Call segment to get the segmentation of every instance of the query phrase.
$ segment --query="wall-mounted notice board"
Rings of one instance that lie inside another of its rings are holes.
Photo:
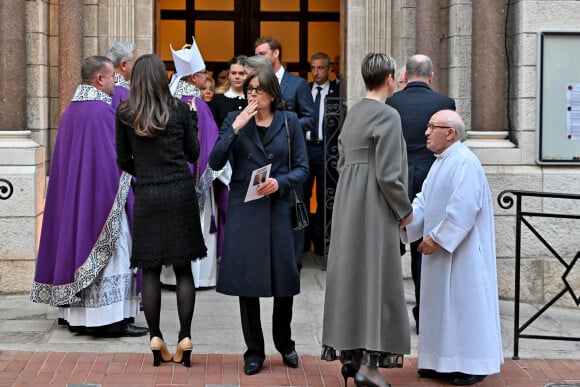
[[[538,34],[537,88],[536,137],[536,163],[541,164],[572,165],[576,164],[580,165],[580,31],[543,31]]]

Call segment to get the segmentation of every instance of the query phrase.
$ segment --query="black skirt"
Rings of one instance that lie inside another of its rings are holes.
[[[183,265],[206,256],[207,252],[201,228],[198,202],[194,182],[191,176],[167,182],[141,185],[137,183],[135,187],[134,221],[133,230],[133,243],[131,263],[131,267],[148,268],[155,268],[165,265]]]

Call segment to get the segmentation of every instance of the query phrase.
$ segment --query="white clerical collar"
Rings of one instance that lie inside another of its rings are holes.
[[[173,94],[173,96],[179,99],[184,96],[190,97],[190,96],[194,97],[201,98],[201,93],[200,89],[196,86],[190,83],[184,79],[180,79],[177,84],[177,87]]]
[[[112,100],[111,96],[91,85],[86,84],[82,84],[77,87],[71,101],[72,102],[102,101],[110,105],[112,104]]]
[[[241,98],[245,99],[243,92],[241,95],[236,93],[232,88],[231,86],[224,94],[225,97],[232,98]]]
[[[441,153],[439,154],[435,154],[435,157],[442,160],[446,158],[453,153],[454,153],[456,147],[457,148],[461,142],[462,141],[457,140],[456,142],[451,145]]]
[[[278,79],[279,83],[281,83],[285,70],[283,66],[281,66],[279,70],[275,74]]]
[[[124,88],[129,89],[129,83],[122,74],[115,72],[114,71],[115,82],[115,86],[120,86]]]

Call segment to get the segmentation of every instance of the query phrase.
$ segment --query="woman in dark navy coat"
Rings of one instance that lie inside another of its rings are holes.
[[[239,297],[242,326],[245,341],[248,348],[244,355],[244,372],[249,375],[259,373],[265,358],[264,339],[261,325],[259,297],[274,297],[272,323],[275,348],[281,353],[284,364],[296,368],[299,362],[291,335],[293,296],[300,292],[300,277],[294,251],[291,211],[292,202],[291,188],[301,188],[308,175],[308,159],[300,123],[295,113],[282,111],[284,106],[278,81],[272,69],[255,69],[248,76],[244,84],[248,105],[244,110],[230,113],[221,127],[219,137],[208,160],[212,169],[220,171],[229,159],[233,170],[230,186],[228,217],[225,227],[225,235],[217,286],[218,292]],[[244,202],[253,171],[271,163],[270,176],[258,186],[257,193],[264,196],[258,199]],[[288,133],[290,140],[290,151],[291,169],[289,169],[289,152]]]

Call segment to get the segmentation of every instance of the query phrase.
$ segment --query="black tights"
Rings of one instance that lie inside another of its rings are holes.
[[[191,264],[173,266],[176,279],[176,288],[177,308],[180,325],[179,341],[186,337],[191,337],[191,325],[193,316],[195,301],[195,287],[191,268]],[[160,278],[161,268],[143,269],[142,293],[144,314],[150,331],[150,337],[158,337],[163,338],[160,330],[161,288]]]

